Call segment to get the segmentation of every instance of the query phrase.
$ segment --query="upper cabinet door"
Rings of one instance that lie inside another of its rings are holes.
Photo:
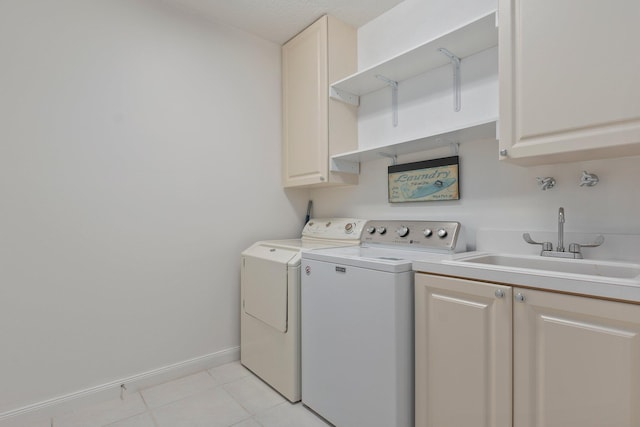
[[[599,0],[499,0],[500,140],[500,157],[523,165],[564,162],[640,154],[640,57],[637,53],[640,36],[640,2],[636,0],[614,0],[606,2]]]
[[[329,83],[355,71],[357,57],[356,30],[330,16],[324,16],[288,42],[282,47],[283,101],[283,186],[288,187],[324,185],[332,183],[339,184],[357,184],[357,176],[343,176],[329,172],[329,156],[340,152],[352,150],[357,147],[357,112],[355,108],[329,99]]]
[[[327,60],[327,18],[324,16],[282,47],[283,77],[283,178],[285,186],[318,183],[326,180],[328,172],[328,150],[327,103],[328,95]]]

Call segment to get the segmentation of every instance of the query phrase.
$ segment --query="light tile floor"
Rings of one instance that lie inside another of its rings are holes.
[[[123,401],[119,399],[79,409],[53,419],[53,427],[269,427],[327,427],[328,423],[300,404],[292,404],[237,362],[233,362],[215,368],[142,390],[136,393],[129,393]],[[50,421],[28,427],[50,427]]]

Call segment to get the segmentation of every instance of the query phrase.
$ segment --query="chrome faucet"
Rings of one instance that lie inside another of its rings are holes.
[[[560,206],[558,213],[558,244],[556,250],[553,250],[552,243],[550,242],[536,242],[531,238],[529,233],[523,233],[523,239],[530,244],[537,244],[543,246],[540,255],[549,257],[564,258],[582,259],[583,257],[581,250],[582,247],[596,247],[601,245],[604,241],[604,236],[599,235],[593,243],[587,244],[570,243],[568,251],[565,251],[564,244],[564,231],[565,215],[564,208]]]
[[[564,236],[563,237],[564,232],[563,228],[565,220],[564,208],[560,206],[558,214],[558,243],[556,251],[560,252],[564,252],[564,248],[563,244]]]

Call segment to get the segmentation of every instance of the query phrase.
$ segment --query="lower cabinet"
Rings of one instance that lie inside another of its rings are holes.
[[[416,277],[416,427],[492,426],[499,427],[640,427],[640,305],[499,285],[419,273]]]
[[[513,308],[514,339],[514,427],[640,427],[640,305],[631,304],[531,290],[514,289],[515,300]]]
[[[417,274],[415,281],[415,325],[416,367],[415,393],[416,427],[510,427],[512,420],[511,404],[512,384],[511,350],[512,346],[511,333],[512,291],[510,287],[476,282],[468,280]]]

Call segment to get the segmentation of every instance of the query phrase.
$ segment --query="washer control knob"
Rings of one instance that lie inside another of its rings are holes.
[[[445,238],[448,234],[448,232],[444,229],[442,228],[437,231],[437,233],[438,237],[443,238]]]
[[[382,235],[386,233],[386,227],[382,226],[378,226],[380,227],[377,227],[376,231],[380,234]]]
[[[375,233],[376,229],[376,228],[372,226],[368,226],[365,231],[369,234],[371,234]]]
[[[433,231],[431,229],[427,228],[423,230],[423,233],[425,237],[431,237],[433,233]]]
[[[397,232],[398,236],[403,237],[407,236],[409,233],[409,229],[407,226],[401,225],[396,231],[396,234]]]

